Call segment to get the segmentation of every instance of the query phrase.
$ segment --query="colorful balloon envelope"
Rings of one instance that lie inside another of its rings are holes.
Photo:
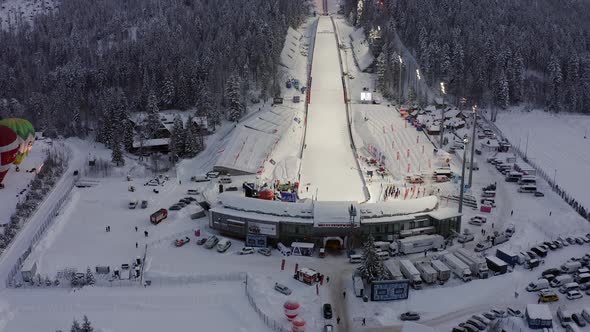
[[[10,165],[13,164],[19,151],[19,146],[18,135],[10,128],[6,126],[0,125],[0,184],[2,183],[6,175],[10,168]]]
[[[17,118],[9,118],[0,120],[0,125],[5,126],[11,129],[16,133],[18,141],[19,147],[18,152],[16,158],[14,162],[15,165],[20,165],[25,158],[29,153],[35,140],[35,131],[33,126],[28,120]]]

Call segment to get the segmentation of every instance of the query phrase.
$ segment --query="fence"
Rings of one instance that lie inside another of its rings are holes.
[[[561,196],[564,201],[568,204],[581,216],[586,220],[590,221],[590,210],[583,206],[574,198],[564,190],[558,185],[554,178],[552,178],[538,165],[533,161],[530,160],[527,155],[522,152],[519,147],[514,146],[502,133],[500,129],[492,122],[485,117],[481,117],[495,132],[498,137],[510,143],[513,150],[520,158],[526,162],[535,169],[537,176],[543,178],[550,186],[554,192]]]
[[[247,297],[250,304],[254,310],[268,327],[274,331],[281,332],[290,332],[290,330],[281,323],[267,316],[258,306],[249,291],[248,280],[246,274],[245,285],[245,292]]]
[[[45,215],[43,221],[31,239],[28,247],[18,259],[10,271],[6,280],[5,280],[7,288],[12,287],[12,281],[22,265],[31,252],[33,248],[41,238],[46,230],[52,225],[72,190],[76,180],[74,177],[68,177],[67,168],[72,152],[68,147],[67,152],[67,159],[65,159],[64,172],[65,181],[63,185],[64,189],[60,192],[54,190],[60,185],[59,181],[54,187],[53,190],[46,195],[43,201],[38,206],[27,222],[32,218],[34,218],[39,211],[38,210],[46,201],[51,195],[60,195],[56,202],[53,206],[49,213]]]

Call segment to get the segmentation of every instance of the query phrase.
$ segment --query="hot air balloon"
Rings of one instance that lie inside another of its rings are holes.
[[[15,161],[19,148],[18,136],[16,134],[11,128],[1,125],[0,126],[0,186],[3,181],[5,176],[9,170],[11,165]]]
[[[0,125],[6,126],[13,130],[16,134],[18,138],[19,145],[19,149],[18,153],[14,162],[15,165],[19,165],[25,158],[29,153],[35,140],[35,132],[34,128],[31,123],[27,120],[18,118],[9,118],[7,119],[0,120]]]

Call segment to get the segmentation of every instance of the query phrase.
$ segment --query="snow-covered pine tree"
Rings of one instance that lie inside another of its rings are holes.
[[[498,79],[496,87],[496,102],[498,106],[502,109],[506,109],[509,105],[509,86],[508,81],[506,75],[504,71],[502,71]]]
[[[146,135],[147,139],[152,139],[161,125],[160,118],[158,103],[157,99],[153,91],[148,98],[148,102],[146,107],[147,115],[147,122],[145,127],[146,131]]]
[[[551,111],[558,112],[561,108],[560,97],[560,93],[562,82],[563,77],[560,63],[558,57],[554,55],[552,55],[549,61],[548,68],[551,93],[548,94],[548,104]]]
[[[181,117],[177,114],[174,118],[173,123],[170,142],[169,144],[171,152],[175,162],[184,155],[184,151],[185,149],[184,145],[185,139],[185,131]]]
[[[121,147],[121,143],[118,138],[119,137],[116,137],[112,147],[112,162],[117,166],[123,166],[125,162],[123,156]]]
[[[165,79],[164,78],[162,89],[162,101],[164,105],[168,107],[172,106],[175,98],[175,89],[174,82],[169,73]]]
[[[81,326],[80,325],[76,319],[74,319],[71,327],[70,332],[82,332]]]
[[[95,278],[90,267],[87,267],[85,278],[86,280],[86,284],[89,285],[94,285],[95,283]]]
[[[383,262],[379,258],[374,243],[374,238],[372,234],[369,235],[363,246],[363,258],[362,265],[357,269],[363,277],[369,281],[374,281],[383,280],[387,275]]]
[[[199,134],[195,124],[193,124],[193,117],[189,116],[185,125],[184,148],[186,157],[193,157],[201,150]]]
[[[225,93],[225,97],[227,101],[229,108],[229,120],[236,122],[241,118],[242,112],[242,107],[240,95],[240,82],[238,76],[234,74],[232,74],[227,81],[226,86]]]
[[[94,332],[94,328],[91,325],[91,323],[86,315],[84,315],[83,319],[83,323],[81,328],[81,332]]]

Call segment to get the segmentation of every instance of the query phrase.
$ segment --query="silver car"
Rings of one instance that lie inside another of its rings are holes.
[[[281,293],[285,295],[289,295],[293,292],[287,286],[277,283],[275,283],[274,289]]]

